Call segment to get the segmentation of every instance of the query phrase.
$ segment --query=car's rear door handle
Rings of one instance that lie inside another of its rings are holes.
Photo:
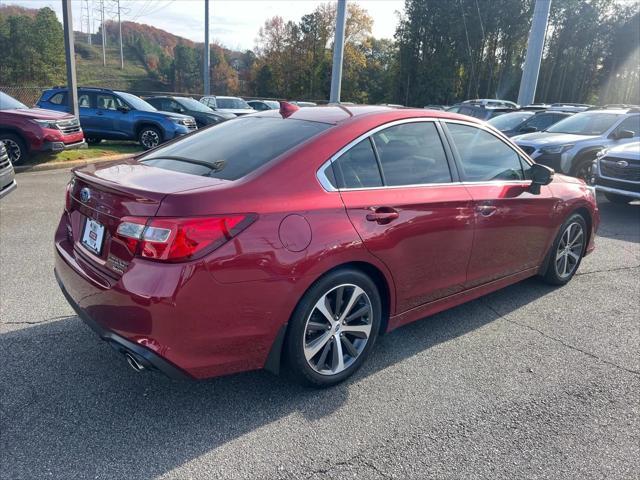
[[[369,221],[376,222],[380,224],[387,224],[396,219],[399,218],[399,213],[394,209],[390,207],[378,207],[373,210],[373,212],[367,214],[365,218]]]
[[[476,208],[476,210],[483,216],[488,217],[496,213],[497,209],[497,207],[492,205],[481,205]]]

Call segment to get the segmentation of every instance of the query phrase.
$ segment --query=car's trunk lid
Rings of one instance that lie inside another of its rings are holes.
[[[133,257],[125,241],[116,236],[118,227],[125,217],[138,217],[143,219],[155,216],[162,201],[168,195],[227,182],[217,179],[179,173],[141,164],[133,159],[105,166],[91,165],[74,171],[74,178],[70,193],[69,215],[74,246],[74,250],[93,266],[113,276],[122,274]]]

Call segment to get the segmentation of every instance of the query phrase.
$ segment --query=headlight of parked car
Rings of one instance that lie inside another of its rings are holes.
[[[184,118],[170,117],[170,120],[177,124],[182,125],[186,125],[186,121]]]
[[[575,146],[572,144],[567,144],[565,145],[561,145],[545,147],[541,148],[541,152],[545,154],[560,154],[565,152]]]
[[[56,122],[52,120],[48,120],[32,119],[32,121],[44,128],[54,129],[58,129]]]

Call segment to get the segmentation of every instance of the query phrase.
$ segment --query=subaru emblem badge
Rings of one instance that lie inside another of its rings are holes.
[[[84,203],[88,202],[91,197],[91,193],[89,189],[90,188],[85,187],[81,189],[80,194],[80,198],[83,203]]]
[[[616,165],[619,167],[624,168],[628,167],[629,163],[627,161],[623,160],[616,162]]]

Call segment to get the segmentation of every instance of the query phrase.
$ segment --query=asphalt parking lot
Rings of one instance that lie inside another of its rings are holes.
[[[365,367],[346,383],[324,391],[301,388],[263,371],[198,382],[174,381],[157,374],[136,374],[121,358],[80,322],[63,298],[54,279],[52,235],[63,206],[68,170],[19,174],[19,189],[0,202],[0,389],[0,477],[8,479],[277,478],[313,479],[330,478],[530,478],[637,478],[640,453],[640,205],[620,206],[601,201],[602,222],[595,253],[586,258],[573,282],[563,288],[552,288],[532,279],[383,336]]]

